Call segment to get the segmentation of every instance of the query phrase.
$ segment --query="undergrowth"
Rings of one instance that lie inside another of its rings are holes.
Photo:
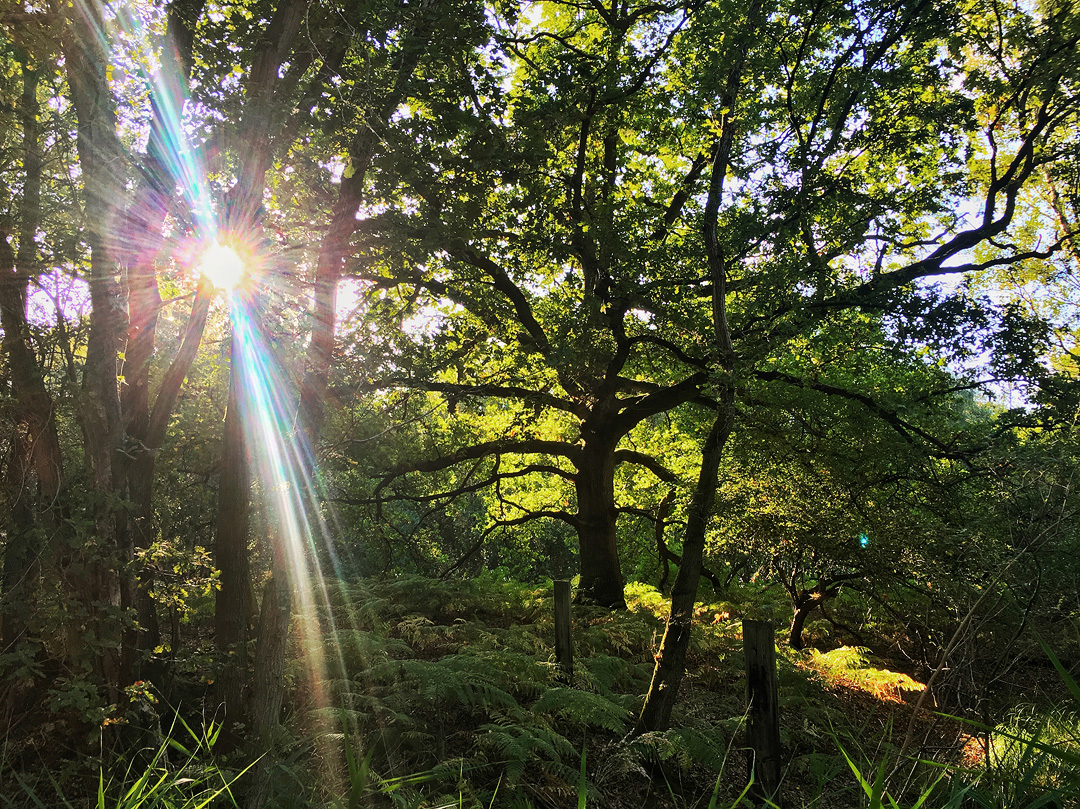
[[[672,730],[629,737],[648,686],[669,603],[654,588],[638,584],[627,587],[628,611],[619,613],[577,605],[574,611],[574,670],[571,678],[555,666],[552,589],[487,578],[455,583],[399,576],[331,584],[330,609],[321,615],[328,668],[314,680],[296,650],[286,727],[270,757],[272,805],[279,807],[413,807],[442,808],[655,806],[676,809],[763,806],[748,791],[740,604],[700,604]],[[911,709],[897,698],[922,686],[907,676],[888,670],[865,649],[843,647],[828,652],[779,650],[781,737],[787,760],[778,805],[838,809],[865,807],[956,809],[1051,806],[1050,800],[1074,801],[1080,768],[1080,736],[1075,712],[1019,712],[993,730],[993,769],[966,768],[948,745],[935,757],[902,755],[898,742]],[[94,806],[98,809],[232,805],[232,777],[245,762],[221,770],[212,755],[213,735],[197,735],[181,722],[173,729],[189,741],[167,739],[140,763],[99,771],[100,799],[81,802],[47,779],[19,776],[17,793],[5,787],[0,808]]]
[[[125,764],[101,762],[94,777],[94,789],[88,803],[94,809],[204,809],[211,806],[236,806],[233,787],[256,762],[234,771],[218,765],[214,757],[214,749],[221,727],[213,723],[200,730],[194,729],[177,715],[172,725],[155,747],[135,753]],[[75,791],[70,783],[65,783],[46,767],[31,777],[9,769],[1,783],[6,784],[0,795],[0,805],[6,809],[18,807],[80,809],[88,804],[86,795]]]

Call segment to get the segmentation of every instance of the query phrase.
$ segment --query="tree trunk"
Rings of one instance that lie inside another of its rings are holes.
[[[261,756],[254,772],[252,788],[245,805],[251,809],[260,809],[270,797],[271,771],[276,762],[268,753],[273,747],[274,736],[280,721],[284,692],[284,674],[292,601],[290,577],[280,539],[275,539],[275,547],[273,572],[264,589],[258,632],[258,641],[252,674],[252,693],[251,716],[254,733],[250,747],[253,756]]]
[[[248,541],[251,477],[241,409],[243,378],[251,369],[242,368],[243,350],[238,346],[235,324],[232,339],[229,401],[225,421],[219,484],[219,509],[215,545],[215,563],[221,573],[215,612],[215,643],[224,663],[219,682],[218,700],[225,708],[229,724],[246,721],[247,713],[243,698],[248,672],[247,647],[252,606]],[[265,176],[273,161],[270,139],[276,104],[274,93],[280,84],[279,73],[302,26],[307,4],[302,0],[281,0],[256,48],[246,91],[246,102],[239,130],[239,143],[243,152],[237,180],[227,195],[225,228],[233,237],[248,243],[258,243],[262,232],[260,211],[265,187]],[[239,316],[259,321],[258,300],[242,300],[236,295],[231,305],[247,310]]]
[[[587,433],[576,478],[580,559],[580,598],[613,609],[625,609],[624,589],[617,544],[617,515],[614,491],[615,451],[619,438],[612,432],[598,431]]]
[[[796,600],[793,618],[790,626],[788,642],[790,647],[796,650],[804,649],[803,633],[806,621],[820,601],[805,593]]]
[[[151,545],[155,536],[153,497],[156,456],[164,441],[167,425],[186,376],[196,356],[207,321],[212,294],[209,284],[204,281],[199,286],[181,345],[162,381],[151,412],[146,419],[145,427],[135,432],[129,425],[129,435],[138,442],[136,455],[128,470],[128,492],[133,505],[134,547],[145,549]],[[160,645],[160,634],[156,606],[150,594],[154,578],[150,570],[140,572],[135,593],[135,603],[140,631],[137,637],[126,639],[125,650],[130,657],[133,675],[138,676],[138,660],[143,653]]]
[[[657,508],[654,525],[654,539],[657,550],[658,562],[661,566],[662,572],[657,589],[664,593],[670,573],[670,563],[674,556],[668,548],[664,538],[666,520],[674,506],[676,491],[673,487],[665,496]]]
[[[732,393],[727,389],[723,394],[721,409],[714,421],[703,446],[701,468],[697,485],[690,505],[684,539],[682,559],[672,592],[671,611],[644,706],[634,730],[635,735],[668,727],[685,667],[685,657],[689,643],[708,524],[714,505],[720,463],[724,447],[733,427],[735,413]]]
[[[165,199],[144,179],[137,190],[127,220],[124,243],[135,246],[127,257],[126,287],[128,306],[128,331],[123,368],[125,382],[121,402],[126,428],[127,447],[132,459],[126,466],[125,480],[120,482],[134,506],[128,525],[132,548],[148,548],[151,541],[150,501],[152,489],[153,462],[149,458],[146,442],[149,414],[149,372],[154,349],[158,311],[160,304],[154,261],[162,241],[161,229],[165,218]],[[140,632],[133,626],[124,631],[121,658],[121,676],[126,683],[139,679],[140,659]],[[130,574],[122,574],[123,600],[125,605],[135,607],[140,600],[135,592],[137,588],[147,593],[147,583],[140,588]],[[140,626],[157,642],[156,615],[144,606],[137,611]]]
[[[725,84],[722,104],[728,109],[721,121],[722,130],[716,145],[704,215],[703,234],[712,287],[712,317],[714,347],[720,374],[716,416],[703,447],[699,477],[690,506],[684,538],[682,559],[673,589],[671,611],[648,694],[633,734],[667,729],[682,679],[700,576],[707,528],[715,500],[720,462],[726,442],[734,427],[736,415],[733,375],[737,364],[726,308],[727,286],[727,264],[718,235],[718,214],[723,195],[723,184],[729,167],[735,127],[727,117],[736,107],[750,39],[759,22],[760,1],[751,0],[741,35],[734,44],[734,57]]]
[[[11,651],[11,645],[25,634],[29,616],[34,614],[34,600],[38,586],[40,557],[44,552],[45,537],[51,535],[58,521],[53,518],[62,481],[62,458],[53,404],[29,340],[26,313],[27,282],[38,263],[35,238],[40,222],[40,187],[42,162],[39,143],[38,100],[39,71],[23,64],[23,90],[18,109],[23,131],[22,153],[24,180],[19,206],[19,242],[17,256],[8,244],[9,233],[0,231],[0,325],[3,329],[3,350],[8,359],[8,371],[14,402],[15,433],[6,484],[7,516],[5,523],[7,538],[3,562],[3,608],[0,612],[0,650]]]
[[[102,5],[68,6],[61,40],[69,88],[77,120],[77,149],[83,189],[87,241],[90,246],[89,290],[91,305],[82,388],[76,409],[83,435],[85,455],[97,501],[93,533],[76,552],[88,573],[76,579],[67,579],[76,599],[91,617],[83,627],[71,625],[67,639],[73,654],[79,657],[88,642],[95,650],[92,666],[110,701],[120,701],[119,656],[122,616],[118,614],[121,599],[119,571],[131,556],[131,547],[125,530],[123,509],[116,506],[124,459],[123,424],[119,390],[118,360],[127,331],[125,306],[117,277],[119,273],[117,243],[118,212],[126,196],[125,176],[128,163],[117,136],[114,103],[105,72],[110,60],[99,32],[107,29]]]
[[[79,408],[93,484],[100,494],[115,494],[114,457],[119,446],[122,426],[117,371],[118,356],[127,330],[123,299],[117,279],[118,271],[115,239],[119,208],[124,198],[125,158],[116,135],[116,122],[111,93],[104,72],[109,60],[98,33],[106,28],[100,7],[90,5],[77,10],[72,6],[63,40],[67,75],[77,119],[77,145],[84,190],[84,202],[91,259],[89,286],[91,309],[83,387],[83,406]]]
[[[218,676],[218,702],[225,708],[227,722],[231,725],[244,721],[243,691],[247,673],[247,651],[251,607],[249,600],[251,584],[248,551],[250,472],[240,406],[243,371],[238,365],[243,352],[236,345],[237,337],[235,333],[231,339],[231,362],[229,396],[225,419],[219,485],[218,514],[215,544],[215,566],[220,572],[220,584],[215,607],[215,646],[224,665]]]

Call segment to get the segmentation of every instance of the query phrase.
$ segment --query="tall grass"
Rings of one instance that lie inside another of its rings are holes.
[[[214,762],[213,749],[220,732],[220,725],[212,724],[203,731],[196,731],[177,715],[169,732],[156,747],[149,750],[149,760],[142,756],[133,757],[122,768],[99,764],[96,791],[93,795],[74,795],[72,787],[63,785],[47,768],[42,782],[31,784],[24,775],[11,770],[10,775],[19,788],[14,794],[0,794],[0,804],[6,809],[83,809],[88,805],[96,809],[204,809],[208,807],[237,806],[232,787],[256,762],[252,762],[235,774],[223,770]]]

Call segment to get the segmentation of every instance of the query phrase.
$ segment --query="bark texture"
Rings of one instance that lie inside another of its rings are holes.
[[[119,573],[131,559],[126,530],[126,512],[115,507],[127,455],[123,451],[124,427],[119,388],[119,359],[127,332],[127,315],[119,282],[120,266],[117,240],[119,216],[126,194],[127,161],[116,133],[116,114],[105,72],[110,60],[99,32],[105,29],[104,6],[79,2],[65,8],[65,24],[61,40],[68,83],[77,120],[77,149],[82,178],[86,240],[90,247],[89,290],[91,305],[84,372],[77,407],[91,483],[96,495],[94,529],[74,554],[82,575],[65,578],[86,617],[84,623],[70,622],[67,640],[70,652],[78,658],[89,640],[96,646],[93,667],[97,679],[106,686],[109,701],[120,701],[120,653],[123,603]]]
[[[624,586],[618,552],[617,517],[614,492],[615,450],[621,436],[609,429],[583,430],[586,439],[581,455],[575,482],[578,504],[580,563],[580,598],[613,609],[625,609]]]
[[[248,554],[250,471],[241,418],[242,374],[236,364],[237,352],[234,335],[231,342],[232,365],[219,475],[218,508],[214,562],[220,573],[220,583],[215,606],[215,645],[222,662],[217,681],[219,703],[224,707],[226,721],[232,724],[245,721],[244,688],[247,677],[248,642],[250,638],[251,580]]]
[[[195,22],[201,13],[206,0],[178,0],[170,4],[159,72],[151,96],[153,115],[143,170],[124,219],[123,260],[127,293],[128,331],[123,369],[125,384],[121,401],[130,463],[126,464],[126,491],[133,505],[129,529],[131,550],[150,548],[155,535],[153,504],[155,459],[178,394],[198,348],[209,307],[208,290],[199,289],[182,345],[155,399],[151,417],[150,372],[156,349],[156,331],[161,304],[155,263],[163,244],[163,227],[175,184],[185,179],[173,176],[170,127],[177,125],[168,118],[183,107],[191,64]],[[126,601],[135,605],[138,626],[125,632],[122,656],[122,676],[127,683],[142,678],[141,659],[161,642],[157,612],[150,592],[154,576],[146,569],[134,581],[128,576],[123,583]]]
[[[635,734],[667,728],[685,669],[685,659],[689,641],[700,576],[707,526],[713,511],[720,463],[725,445],[734,424],[733,395],[728,391],[723,398],[723,405],[713,422],[703,447],[699,478],[689,510],[681,562],[671,594],[672,606],[644,707],[634,730]]]
[[[10,233],[0,231],[0,325],[3,329],[3,351],[8,359],[8,372],[14,404],[10,415],[14,430],[4,492],[7,516],[4,524],[6,536],[2,571],[3,601],[0,610],[0,652],[10,651],[26,632],[38,586],[41,559],[57,525],[56,515],[63,478],[63,464],[52,397],[48,393],[31,343],[26,314],[27,283],[38,264],[35,237],[40,221],[41,160],[38,92],[39,70],[23,65],[23,87],[18,110],[22,131],[22,155],[25,177],[19,205],[18,252],[14,253],[9,242]]]
[[[232,360],[229,402],[225,420],[219,483],[219,510],[215,541],[215,564],[222,573],[215,611],[215,642],[223,664],[217,695],[230,723],[249,721],[244,689],[248,679],[248,645],[253,607],[250,591],[252,586],[248,556],[251,476],[240,407],[241,381],[246,369],[237,366],[242,352],[237,350],[234,334],[231,355]],[[275,91],[280,87],[280,69],[291,52],[301,27],[307,4],[304,0],[281,0],[257,45],[245,94],[246,101],[237,144],[243,157],[237,180],[226,198],[226,236],[257,245],[262,235],[260,210],[265,189],[265,177],[273,159],[270,134],[281,104],[275,103]],[[234,305],[251,305],[234,301]]]

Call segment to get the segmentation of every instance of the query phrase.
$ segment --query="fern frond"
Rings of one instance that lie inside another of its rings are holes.
[[[602,728],[614,734],[625,733],[630,719],[630,714],[626,708],[599,694],[562,687],[556,687],[546,690],[531,708],[534,713],[551,713],[572,722]]]

